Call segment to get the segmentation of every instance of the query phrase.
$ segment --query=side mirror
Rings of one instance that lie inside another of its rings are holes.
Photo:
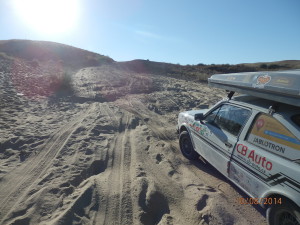
[[[205,118],[203,113],[199,113],[194,115],[194,119],[201,122],[202,124],[203,122],[201,121],[205,119],[203,118]]]

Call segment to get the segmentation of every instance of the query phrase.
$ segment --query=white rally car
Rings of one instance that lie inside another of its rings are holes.
[[[267,209],[267,220],[270,225],[285,224],[300,224],[300,69],[291,71],[265,72],[259,72],[232,74],[214,75],[209,79],[209,85],[229,90],[228,99],[221,101],[208,110],[197,110],[181,112],[178,118],[178,127],[180,148],[183,155],[191,161],[201,156],[246,193],[250,196],[246,200],[250,204],[258,204]],[[235,91],[247,94],[232,98]]]

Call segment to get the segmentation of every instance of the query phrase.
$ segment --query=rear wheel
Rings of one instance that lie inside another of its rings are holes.
[[[184,131],[180,133],[179,140],[180,148],[182,153],[186,158],[190,160],[194,160],[199,158],[199,154],[195,151],[193,147],[192,142],[189,135],[187,131]]]
[[[285,199],[282,199],[282,204],[275,204],[270,206],[267,210],[267,220],[269,225],[300,225],[300,209],[293,203],[287,199],[283,198]]]

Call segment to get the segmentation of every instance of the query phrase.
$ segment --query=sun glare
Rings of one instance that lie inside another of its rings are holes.
[[[79,0],[13,0],[14,6],[17,13],[20,17],[30,28],[43,33],[50,34],[54,34],[59,33],[68,32],[73,29],[78,21],[79,13]]]

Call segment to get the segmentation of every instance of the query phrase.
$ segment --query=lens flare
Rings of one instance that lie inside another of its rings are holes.
[[[68,32],[74,28],[78,22],[79,12],[79,0],[13,0],[13,5],[15,10],[17,14],[24,23],[31,29],[35,30],[39,32],[48,34]]]

